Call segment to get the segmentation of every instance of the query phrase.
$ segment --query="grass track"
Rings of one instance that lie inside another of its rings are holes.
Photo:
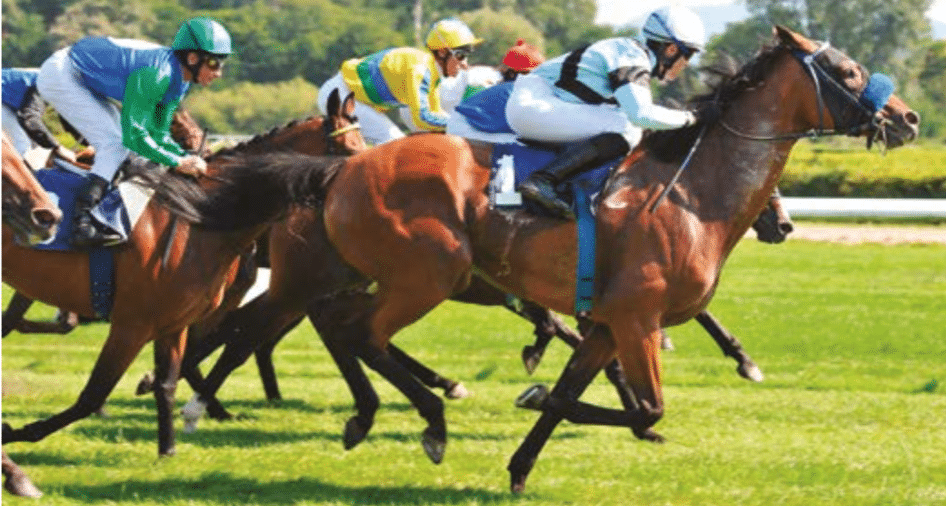
[[[846,246],[794,241],[775,247],[745,241],[731,257],[710,310],[739,336],[767,375],[764,384],[750,384],[736,377],[733,366],[694,322],[670,330],[678,349],[663,356],[667,415],[656,427],[670,442],[661,446],[638,442],[626,430],[562,424],[542,453],[522,498],[509,495],[505,464],[537,416],[511,407],[513,398],[533,382],[553,383],[567,357],[565,346],[554,344],[534,378],[527,377],[518,361],[519,348],[531,338],[530,327],[502,310],[448,303],[398,336],[397,342],[430,366],[467,384],[475,396],[447,404],[449,443],[443,465],[429,464],[418,443],[423,423],[402,396],[372,373],[383,404],[369,439],[348,453],[341,448],[341,428],[351,412],[351,399],[323,347],[307,325],[296,330],[279,349],[275,359],[286,401],[274,408],[265,404],[253,366],[242,367],[220,393],[243,418],[223,425],[205,421],[196,435],[179,434],[177,457],[157,460],[153,399],[131,396],[138,377],[150,367],[151,353],[145,350],[119,385],[107,405],[111,418],[83,420],[37,444],[15,444],[5,447],[47,495],[38,504],[207,505],[491,504],[714,505],[946,505],[946,290],[946,246]],[[16,427],[64,409],[75,400],[101,345],[106,327],[93,324],[65,337],[12,335],[3,341],[3,417]],[[616,406],[614,393],[599,378],[582,399]],[[37,504],[4,493],[3,504]],[[183,383],[177,395],[182,403],[191,393]],[[51,315],[50,308],[38,308],[37,315]]]

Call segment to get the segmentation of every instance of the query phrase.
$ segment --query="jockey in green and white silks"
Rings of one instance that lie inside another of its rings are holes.
[[[326,113],[328,98],[334,89],[343,97],[355,93],[355,114],[359,119],[363,135],[369,143],[379,144],[405,136],[400,128],[384,114],[387,110],[398,109],[403,111],[402,117],[411,129],[417,131],[444,132],[448,116],[440,104],[439,87],[443,78],[455,76],[467,66],[466,58],[475,45],[481,42],[462,21],[451,17],[434,24],[426,39],[426,49],[405,47],[387,49],[365,57],[348,60],[342,64],[339,73],[324,83],[319,90],[318,105]]]
[[[106,191],[121,164],[131,152],[186,173],[200,173],[207,167],[200,157],[189,155],[171,139],[170,127],[174,113],[192,83],[209,84],[221,75],[223,59],[232,52],[230,34],[217,22],[208,18],[193,18],[182,25],[170,48],[143,41],[102,37],[87,37],[53,54],[41,67],[38,82],[39,94],[84,136],[97,151],[87,191],[77,197],[76,246],[92,246],[110,242],[91,222],[87,212]]]
[[[525,181],[519,188],[523,195],[541,205],[554,215],[569,219],[572,213],[568,205],[557,198],[554,188],[557,183],[625,153],[641,139],[643,129],[673,129],[696,123],[693,112],[664,108],[653,103],[650,87],[651,77],[665,81],[677,78],[693,54],[703,48],[705,41],[704,26],[695,13],[683,6],[661,7],[649,15],[643,27],[641,39],[623,38],[605,39],[545,62],[530,74],[517,79],[506,108],[507,122],[519,137],[548,142],[588,141],[566,151],[548,166]]]

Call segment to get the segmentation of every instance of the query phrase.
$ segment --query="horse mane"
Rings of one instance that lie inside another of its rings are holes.
[[[735,60],[724,55],[716,62],[699,70],[709,74],[710,90],[689,100],[690,107],[698,107],[703,104],[715,101],[720,110],[725,111],[744,92],[762,83],[770,70],[775,60],[782,52],[784,45],[764,45],[754,57],[740,68]],[[702,128],[702,123],[679,129],[654,131],[647,131],[639,146],[655,159],[669,163],[682,161],[695,142]]]
[[[345,161],[344,157],[313,156],[290,152],[265,154],[230,154],[216,161],[215,165],[219,170],[210,184],[201,184],[193,178],[149,164],[138,165],[128,172],[142,185],[154,191],[154,200],[175,215],[189,222],[213,231],[232,231],[255,226],[274,220],[286,213],[291,205],[317,206],[321,205],[334,178]]]
[[[303,119],[294,119],[283,125],[274,127],[266,133],[258,134],[247,140],[241,142],[233,146],[221,149],[208,157],[208,161],[221,157],[225,157],[242,153],[250,149],[264,147],[269,144],[271,139],[277,135],[300,124],[311,121],[321,117],[313,115]]]

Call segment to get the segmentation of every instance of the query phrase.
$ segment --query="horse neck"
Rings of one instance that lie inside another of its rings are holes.
[[[702,142],[704,147],[694,158],[695,167],[685,175],[685,184],[697,202],[696,207],[704,222],[719,223],[725,231],[725,251],[730,251],[745,233],[765,206],[779,181],[795,139],[775,141],[750,139],[733,134],[718,124],[708,129]],[[814,94],[809,78],[804,74],[801,66],[787,55],[772,70],[767,78],[756,87],[745,92],[733,102],[723,120],[738,132],[760,136],[773,136],[803,132],[818,125],[808,123],[800,112],[804,98]]]
[[[258,135],[249,140],[232,147],[224,149],[215,154],[213,158],[218,155],[237,154],[262,154],[280,151],[291,151],[311,155],[324,155],[327,151],[326,142],[323,129],[324,119],[320,117],[313,117],[302,121],[295,121],[281,127],[276,128],[264,134]]]

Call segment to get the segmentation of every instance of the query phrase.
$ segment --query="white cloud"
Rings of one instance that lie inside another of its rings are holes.
[[[936,0],[931,7],[926,13],[926,16],[930,19],[942,23],[946,23],[946,0]],[[611,0],[599,0],[599,2],[605,2]]]

